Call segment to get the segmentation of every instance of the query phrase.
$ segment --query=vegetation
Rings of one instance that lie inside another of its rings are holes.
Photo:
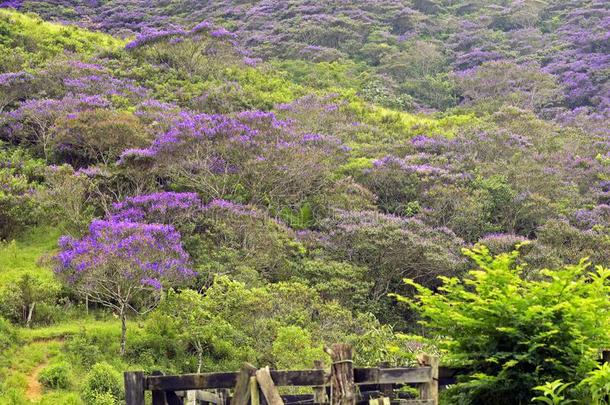
[[[116,404],[125,399],[120,375],[126,368],[180,373],[237,369],[243,361],[280,368],[307,368],[315,359],[325,359],[324,346],[338,341],[354,344],[357,365],[410,364],[421,350],[440,354],[442,363],[471,370],[442,395],[445,404],[518,403],[609,403],[610,366],[598,364],[600,352],[609,347],[610,187],[608,6],[603,0],[483,1],[418,0],[241,2],[46,1],[0,0],[0,233],[0,404]]]

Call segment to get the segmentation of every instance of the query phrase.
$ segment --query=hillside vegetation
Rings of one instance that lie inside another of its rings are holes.
[[[316,359],[327,360],[323,346],[338,341],[354,344],[357,365],[412,364],[418,351],[438,353],[443,364],[467,367],[470,371],[442,395],[445,404],[520,404],[549,401],[608,404],[610,369],[596,366],[602,350],[610,348],[610,143],[609,138],[610,6],[604,1],[415,0],[335,1],[137,1],[8,0],[0,3],[0,142],[0,404],[115,404],[123,400],[122,371],[129,369],[183,373],[237,369],[244,361],[279,368],[309,368]]]

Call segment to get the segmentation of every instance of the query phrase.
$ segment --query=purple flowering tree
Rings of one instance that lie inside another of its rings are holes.
[[[122,324],[121,343],[121,354],[125,355],[127,320],[127,312],[143,313],[148,311],[156,305],[164,288],[182,283],[195,276],[195,272],[189,267],[189,257],[182,247],[180,234],[171,226],[167,225],[101,220],[96,220],[91,223],[88,235],[79,240],[66,236],[59,239],[60,251],[56,257],[56,272],[63,280],[89,299],[118,312]]]
[[[10,72],[0,74],[0,112],[1,112],[12,103],[27,95],[29,88],[33,79],[32,75],[26,72]]]

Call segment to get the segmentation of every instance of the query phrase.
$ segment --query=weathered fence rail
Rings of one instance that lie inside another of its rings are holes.
[[[126,405],[145,405],[145,391],[152,391],[152,405],[192,405],[196,404],[241,405],[250,405],[319,404],[328,403],[342,405],[368,404],[381,405],[399,404],[404,405],[438,405],[438,358],[422,355],[419,359],[419,367],[411,368],[353,368],[351,346],[338,344],[328,349],[332,362],[329,372],[325,371],[320,362],[316,362],[316,368],[307,370],[270,370],[266,368],[258,369],[246,363],[239,372],[228,372],[174,375],[147,375],[138,371],[125,373]],[[405,385],[416,385],[419,389],[419,399],[401,399],[394,389]],[[313,387],[312,395],[281,395],[277,387]]]

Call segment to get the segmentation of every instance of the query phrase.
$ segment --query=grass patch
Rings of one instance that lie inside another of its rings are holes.
[[[0,285],[16,280],[23,274],[28,273],[35,273],[42,276],[48,277],[49,280],[53,278],[53,273],[49,267],[40,264],[40,260],[44,255],[48,255],[56,249],[57,242],[60,232],[54,228],[41,227],[43,228],[35,228],[27,232],[16,240],[4,243],[0,245]]]

